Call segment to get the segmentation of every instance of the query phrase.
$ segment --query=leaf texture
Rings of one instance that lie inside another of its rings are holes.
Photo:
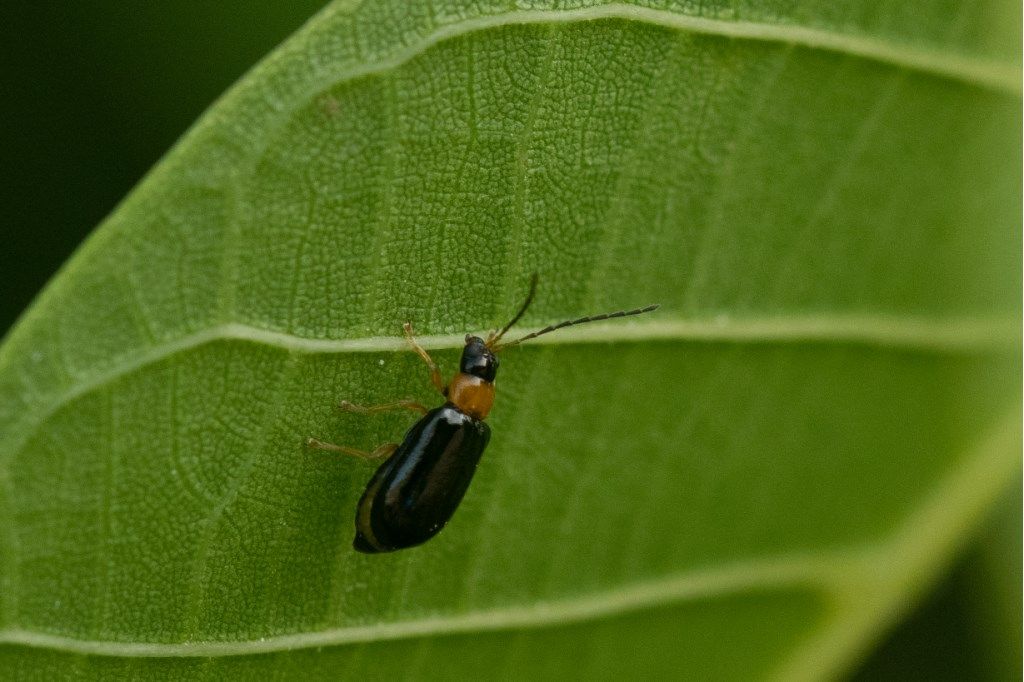
[[[1007,3],[863,2],[840,3],[335,3],[272,54],[211,109],[97,231],[36,301],[0,349],[0,661],[25,677],[139,675],[171,678],[574,676],[685,673],[695,678],[823,678],[846,667],[943,567],[971,527],[1019,470],[1020,103],[1014,8]],[[542,290],[522,326],[660,301],[656,315],[561,333],[509,352],[503,360],[491,445],[458,515],[438,538],[417,550],[367,558],[351,551],[353,506],[371,469],[303,449],[309,434],[367,449],[400,436],[411,420],[399,414],[363,419],[333,411],[339,398],[370,404],[408,395],[433,401],[421,362],[401,346],[400,324],[410,319],[444,367],[454,369],[462,334],[502,324],[537,270]]]

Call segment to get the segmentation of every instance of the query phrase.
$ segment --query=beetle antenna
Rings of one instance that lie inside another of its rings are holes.
[[[644,307],[626,311],[620,311],[584,317],[573,320],[568,320],[555,324],[549,326],[539,331],[528,334],[516,340],[502,345],[501,349],[517,345],[523,342],[566,327],[597,321],[637,315],[651,312],[659,308],[659,304],[654,304]]]
[[[526,298],[515,315],[500,331],[491,333],[486,343],[487,347],[491,347],[499,341],[502,337],[514,324],[520,320],[532,302],[535,296],[538,280],[538,274],[535,272],[531,275],[529,291]]]

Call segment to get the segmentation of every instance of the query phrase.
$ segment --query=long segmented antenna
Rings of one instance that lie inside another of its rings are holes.
[[[573,320],[568,320],[555,324],[549,326],[541,330],[526,335],[514,341],[501,345],[500,348],[503,349],[517,345],[523,342],[566,327],[597,321],[637,315],[651,312],[659,308],[659,304],[655,304],[644,307],[626,311],[620,311],[584,317]]]
[[[529,293],[518,311],[512,319],[499,331],[490,334],[486,343],[487,347],[491,347],[499,341],[502,337],[523,315],[532,302],[535,296],[538,280],[538,275],[536,272],[531,275]]]

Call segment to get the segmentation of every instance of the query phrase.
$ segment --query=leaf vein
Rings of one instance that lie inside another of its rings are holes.
[[[89,640],[17,628],[0,631],[0,645],[19,645],[96,655],[134,657],[199,657],[245,655],[309,648],[413,638],[439,634],[471,633],[532,627],[555,627],[569,622],[589,620],[656,607],[668,603],[690,601],[743,590],[796,586],[824,590],[860,567],[866,568],[864,556],[874,556],[874,551],[870,549],[841,557],[814,555],[759,559],[708,569],[695,569],[682,574],[624,586],[608,592],[578,595],[562,599],[459,614],[388,623],[332,628],[317,632],[305,632],[241,641],[164,643]]]
[[[697,34],[752,41],[798,45],[806,48],[842,54],[891,65],[895,67],[960,81],[966,84],[1019,96],[1022,88],[1020,68],[1008,62],[954,53],[950,51],[904,44],[864,35],[850,35],[828,30],[794,25],[715,19],[617,3],[566,10],[525,10],[472,18],[442,26],[387,58],[348,69],[343,73],[333,74],[336,79],[349,80],[390,71],[408,62],[438,44],[457,37],[504,26],[575,23],[605,19],[631,20]]]
[[[1020,344],[1020,323],[1011,317],[969,318],[942,320],[853,315],[849,316],[782,316],[744,319],[721,316],[708,320],[674,320],[625,324],[592,325],[533,340],[533,344],[565,345],[591,343],[671,341],[700,343],[757,344],[803,343],[810,344],[846,344],[911,351],[955,354],[1004,351]],[[133,372],[179,354],[216,342],[231,341],[260,344],[300,354],[371,353],[386,351],[409,351],[401,337],[365,337],[342,339],[318,339],[298,336],[237,323],[229,323],[211,327],[151,348],[142,353],[121,358],[117,363],[75,383],[8,429],[7,448],[0,448],[0,482],[7,477],[10,460],[37,426],[45,421],[64,405]],[[461,348],[464,344],[464,334],[417,337],[418,344],[429,350]]]

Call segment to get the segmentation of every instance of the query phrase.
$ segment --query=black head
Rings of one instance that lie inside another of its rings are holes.
[[[460,363],[460,372],[472,375],[488,382],[493,382],[500,362],[482,338],[474,336],[467,336],[465,345]]]

